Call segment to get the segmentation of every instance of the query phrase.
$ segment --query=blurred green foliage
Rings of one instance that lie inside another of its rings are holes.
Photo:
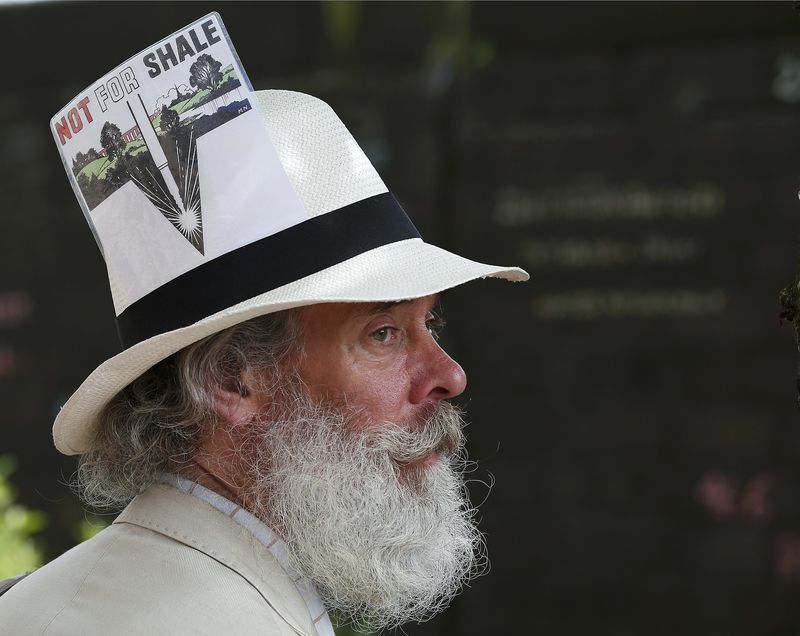
[[[93,515],[87,515],[77,523],[73,531],[73,537],[78,544],[91,538],[109,525],[109,520]]]
[[[377,636],[376,632],[357,631],[352,625],[346,623],[339,613],[334,611],[329,614],[333,625],[336,636]]]
[[[42,512],[29,509],[16,503],[16,494],[9,480],[16,467],[16,459],[4,454],[0,459],[0,579],[6,578],[27,572],[41,566],[43,559],[43,549],[33,536],[47,525],[47,516]]]
[[[330,41],[340,61],[348,61],[352,59],[355,49],[361,18],[362,7],[359,2],[351,0],[330,0],[321,4],[323,17]]]

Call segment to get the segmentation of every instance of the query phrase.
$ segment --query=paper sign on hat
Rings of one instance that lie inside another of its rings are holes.
[[[218,14],[213,12],[128,59],[85,90],[51,119],[51,128],[73,187],[106,262],[117,315],[154,289],[207,261],[252,241],[291,226],[308,217],[285,172],[266,131],[250,83]]]

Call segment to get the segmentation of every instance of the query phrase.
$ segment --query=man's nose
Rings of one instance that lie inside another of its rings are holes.
[[[420,369],[419,379],[412,391],[411,401],[416,404],[428,399],[443,399],[455,397],[464,391],[467,383],[466,375],[462,367],[454,360],[436,343],[431,343],[431,347],[428,351]]]

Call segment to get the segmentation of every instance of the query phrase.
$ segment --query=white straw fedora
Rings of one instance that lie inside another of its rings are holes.
[[[477,278],[494,277],[514,281],[528,280],[528,274],[520,268],[490,265],[471,261],[424,242],[347,129],[327,104],[306,94],[273,90],[255,92],[264,124],[286,174],[308,216],[292,226],[270,234],[247,238],[248,243],[206,260],[198,266],[159,285],[131,303],[109,267],[118,325],[125,350],[100,365],[67,401],[56,418],[53,429],[55,447],[64,454],[79,454],[91,450],[100,412],[112,397],[153,365],[196,341],[256,316],[304,305],[327,302],[376,302],[409,299],[434,294]],[[235,218],[235,208],[226,212]]]

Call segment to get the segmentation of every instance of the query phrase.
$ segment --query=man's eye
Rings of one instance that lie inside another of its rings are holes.
[[[440,318],[436,317],[430,319],[426,322],[426,326],[428,330],[431,334],[435,340],[438,340],[447,322]]]
[[[383,327],[376,330],[371,333],[370,337],[379,342],[386,342],[390,339],[391,335],[392,328],[387,326],[388,327]]]

